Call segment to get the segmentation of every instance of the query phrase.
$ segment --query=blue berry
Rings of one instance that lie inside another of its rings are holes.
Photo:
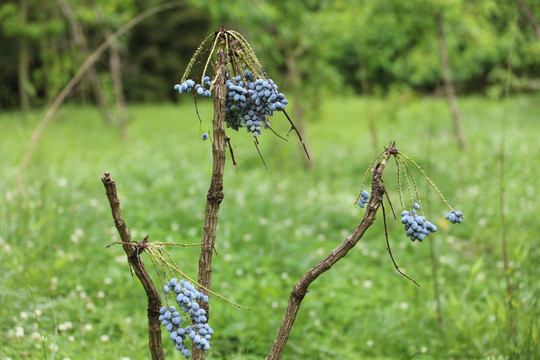
[[[364,208],[367,203],[369,200],[369,194],[366,190],[362,190],[361,195],[360,193],[360,198],[358,202],[358,205],[363,208]]]

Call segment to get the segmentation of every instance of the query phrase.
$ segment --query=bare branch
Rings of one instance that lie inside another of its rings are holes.
[[[149,329],[148,328],[149,340],[149,347],[153,360],[165,360],[161,340],[161,324],[159,320],[159,311],[161,307],[161,300],[158,292],[154,285],[150,276],[145,268],[143,263],[140,258],[140,252],[144,251],[148,243],[147,237],[139,242],[132,242],[130,232],[127,228],[121,212],[119,198],[118,200],[115,182],[111,178],[109,172],[105,172],[101,180],[104,184],[115,224],[121,238],[121,243],[126,254],[130,265],[143,286],[146,292],[148,299],[147,313]]]
[[[381,183],[382,174],[385,167],[390,156],[398,153],[393,143],[386,151],[386,153],[382,161],[374,168],[371,188],[372,192],[370,199],[366,207],[366,211],[362,220],[349,237],[339,246],[330,252],[328,256],[303,275],[293,288],[285,314],[269,354],[266,360],[276,360],[280,359],[303,299],[307,292],[309,285],[341,259],[352,249],[363,236],[366,231],[374,222],[378,208],[382,205],[383,196],[385,192],[384,188]]]

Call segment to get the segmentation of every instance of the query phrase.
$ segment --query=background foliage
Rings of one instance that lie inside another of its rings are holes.
[[[125,48],[123,69],[127,99],[132,102],[173,100],[170,85],[175,83],[201,39],[222,24],[245,33],[269,71],[279,83],[291,82],[303,93],[309,94],[334,91],[377,94],[404,87],[422,92],[434,90],[440,83],[440,66],[437,35],[434,17],[437,13],[442,14],[448,38],[448,45],[456,83],[461,93],[492,91],[495,95],[499,94],[512,36],[512,24],[517,16],[517,33],[515,41],[516,61],[514,65],[516,88],[524,90],[538,89],[540,59],[540,46],[534,35],[534,30],[513,0],[450,1],[430,0],[400,1],[396,0],[368,1],[259,1],[243,0],[228,2],[180,0],[179,7],[147,20],[124,37]],[[28,20],[22,23],[17,0],[6,0],[0,6],[0,75],[3,80],[0,86],[0,108],[17,106],[17,68],[20,40],[25,37],[29,42],[31,78],[26,85],[32,95],[32,104],[42,104],[55,94],[80,65],[68,33],[68,24],[54,1],[23,0],[29,2]],[[160,3],[156,0],[70,0],[78,20],[82,23],[92,50],[104,40],[103,28],[115,29],[140,12]],[[535,0],[522,0],[535,19],[540,18],[540,6]],[[78,101],[87,103],[92,101],[83,85],[79,90]],[[288,58],[297,62],[298,77],[292,76]],[[98,66],[104,75],[108,72],[103,60]]]

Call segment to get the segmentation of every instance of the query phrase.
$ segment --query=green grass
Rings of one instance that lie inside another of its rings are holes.
[[[398,222],[388,218],[390,239],[398,265],[420,283],[420,288],[397,274],[386,252],[382,214],[353,251],[310,286],[282,358],[287,359],[507,359],[513,351],[521,360],[540,357],[540,307],[538,221],[540,214],[537,191],[540,187],[538,135],[540,131],[540,94],[510,98],[506,138],[506,212],[511,278],[514,284],[519,343],[514,349],[508,329],[500,236],[499,205],[499,148],[504,102],[476,97],[460,99],[469,151],[458,151],[445,101],[438,99],[328,99],[306,126],[313,170],[305,170],[299,145],[293,133],[287,143],[268,133],[262,135],[260,148],[269,169],[263,166],[248,133],[231,133],[239,172],[227,160],[213,277],[213,290],[253,310],[244,312],[214,297],[211,301],[211,326],[216,330],[209,359],[263,359],[270,348],[295,281],[345,239],[361,219],[364,211],[354,204],[365,170],[375,156],[365,113],[369,110],[376,123],[378,150],[395,139],[397,147],[424,167],[454,208],[462,210],[467,218],[461,225],[445,224],[446,207],[419,173],[415,173],[425,209],[440,230],[423,243],[410,243]],[[147,359],[146,299],[139,281],[131,277],[121,246],[103,247],[118,240],[100,177],[107,170],[116,181],[124,215],[135,241],[149,234],[151,241],[200,242],[206,195],[211,175],[211,143],[200,139],[199,124],[190,101],[179,105],[131,106],[130,139],[123,142],[116,128],[103,126],[96,108],[64,107],[55,122],[46,128],[29,165],[17,183],[16,169],[25,154],[32,129],[42,112],[24,118],[17,111],[0,114],[0,174],[0,359],[45,358],[38,333],[46,336],[45,350],[51,356],[55,330],[54,314],[58,331],[55,359]],[[433,293],[429,241],[435,244],[444,323],[444,338],[439,333]],[[199,248],[168,248],[184,272],[195,278]],[[394,206],[400,207],[395,184],[395,165],[391,161],[384,178]],[[211,106],[202,104],[203,132],[210,129]],[[289,129],[280,113],[272,123],[283,134]],[[163,343],[169,358],[180,358],[166,338]],[[39,312],[39,327],[33,317],[33,301]]]

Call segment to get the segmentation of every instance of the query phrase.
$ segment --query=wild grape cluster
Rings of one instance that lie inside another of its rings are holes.
[[[461,223],[462,221],[462,217],[463,213],[461,211],[457,211],[453,210],[451,212],[447,214],[445,218],[451,222],[454,223]]]
[[[262,133],[262,127],[268,128],[270,124],[268,117],[272,115],[274,111],[283,111],[288,102],[284,94],[278,92],[278,87],[271,78],[266,79],[258,78],[250,71],[244,70],[241,76],[237,76],[231,79],[226,79],[226,104],[225,108],[226,114],[225,122],[227,127],[237,130],[244,127],[255,137]],[[175,84],[174,89],[178,90],[180,94],[191,92],[193,90],[199,95],[206,97],[211,97],[211,91],[206,88],[211,88],[212,82],[208,76],[204,76],[203,85],[197,84],[191,79],[186,80],[183,84]]]
[[[206,311],[199,306],[198,300],[208,303],[210,297],[198,291],[189,281],[182,279],[179,283],[176,278],[172,278],[164,287],[164,291],[167,295],[171,290],[176,294],[176,301],[184,314],[189,315],[192,324],[182,328],[181,325],[184,319],[174,306],[166,307],[161,307],[159,319],[170,334],[170,338],[177,349],[184,355],[186,359],[189,359],[191,354],[184,342],[188,336],[199,350],[206,351],[210,350],[210,340],[214,332],[207,323]]]
[[[262,126],[268,127],[269,123],[268,116],[272,116],[274,111],[283,111],[288,103],[288,101],[283,94],[278,92],[278,86],[269,78],[266,80],[260,78],[256,79],[253,73],[245,70],[242,76],[237,76],[226,81],[227,94],[226,99],[226,126],[238,130],[244,126],[255,137],[261,134]]]
[[[365,190],[364,189],[361,193],[361,197],[359,201],[358,200],[358,205],[362,208],[364,208],[367,203],[369,199],[369,193]]]
[[[405,225],[405,229],[407,236],[409,236],[413,242],[416,240],[422,241],[425,237],[430,235],[432,233],[437,231],[437,227],[433,224],[426,220],[424,216],[420,216],[416,214],[416,211],[421,209],[420,205],[416,201],[413,205],[413,209],[409,211],[403,211],[401,214],[402,218],[401,223]]]

